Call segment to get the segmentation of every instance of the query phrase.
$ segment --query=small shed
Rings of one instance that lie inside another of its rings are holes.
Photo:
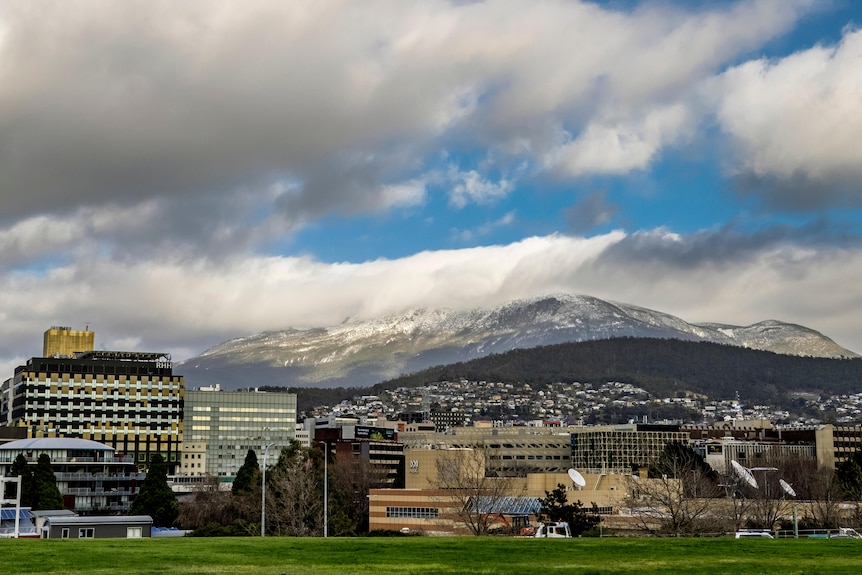
[[[135,538],[150,537],[153,520],[149,515],[139,515],[137,516],[60,516],[46,517],[42,530],[42,538],[77,539],[110,538]]]

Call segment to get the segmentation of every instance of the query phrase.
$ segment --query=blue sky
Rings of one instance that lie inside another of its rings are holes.
[[[770,318],[799,323],[821,331],[854,351],[862,352],[862,147],[862,7],[858,2],[797,0],[614,2],[553,1],[423,2],[130,2],[1,0],[0,5],[0,349],[0,367],[6,370],[40,351],[41,332],[51,325],[92,326],[100,347],[167,351],[182,360],[226,339],[272,329],[334,325],[349,317],[370,317],[417,307],[473,308],[558,292],[579,293],[658,309],[685,319],[746,325]]]

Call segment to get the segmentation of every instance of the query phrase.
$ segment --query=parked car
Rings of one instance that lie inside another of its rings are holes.
[[[536,531],[534,537],[539,538],[572,538],[569,524],[566,522],[548,522],[542,524]]]
[[[770,533],[763,531],[739,531],[735,533],[735,539],[748,538],[775,539]]]

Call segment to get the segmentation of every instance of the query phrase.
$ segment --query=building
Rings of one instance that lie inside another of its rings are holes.
[[[43,357],[72,357],[76,353],[94,350],[95,333],[89,330],[88,328],[83,331],[76,331],[68,327],[54,326],[44,332],[43,341]]]
[[[41,454],[47,454],[50,458],[59,491],[63,497],[64,507],[82,515],[98,513],[123,513],[127,511],[146,474],[138,472],[131,455],[119,456],[114,448],[94,441],[70,438],[37,438],[19,440],[0,445],[0,475],[7,476],[14,461],[19,455],[23,455],[31,466],[35,467]]]
[[[122,458],[130,454],[138,466],[147,467],[155,454],[161,454],[171,474],[179,465],[181,448],[184,383],[183,376],[174,375],[170,355],[165,353],[102,351],[87,350],[67,355],[57,354],[44,357],[34,357],[15,369],[14,376],[0,384],[0,433],[10,437],[65,437],[86,439],[101,442],[115,449]],[[51,328],[46,334],[47,352],[59,348],[77,347],[81,339],[65,328],[59,331],[56,343]]]
[[[712,468],[720,473],[725,474],[732,472],[731,461],[736,461],[746,467],[779,467],[787,462],[796,460],[812,462],[816,460],[816,451],[814,443],[808,444],[772,443],[756,441],[743,441],[730,438],[720,440],[694,441],[692,447]]]
[[[676,442],[689,444],[689,437],[687,433],[679,431],[679,426],[637,425],[627,425],[609,429],[595,429],[585,428],[571,433],[572,466],[581,471],[605,472],[609,470],[631,471],[647,467],[660,456],[668,444]]]
[[[64,539],[124,538],[139,538],[150,537],[153,521],[150,516],[85,516],[62,516],[49,516],[45,518],[41,531],[41,538]]]
[[[249,449],[255,450],[258,460],[262,463],[266,446],[272,444],[268,454],[271,462],[277,460],[281,449],[294,440],[296,426],[296,394],[253,391],[222,392],[217,386],[198,390],[187,390],[184,397],[184,436],[182,460],[177,472],[182,475],[207,475],[217,477],[225,481],[232,481],[244,461]]]
[[[399,435],[407,449],[415,451],[429,448],[458,449],[483,449],[489,455],[489,464],[497,472],[507,475],[525,476],[529,473],[564,473],[571,465],[571,435],[573,428],[523,427],[482,428],[478,427],[450,428],[447,433],[437,433],[425,431],[405,432]]]
[[[472,459],[473,455],[482,452],[466,448],[429,448],[405,450],[406,468],[405,489],[372,489],[369,493],[369,530],[406,530],[431,534],[467,534],[469,530],[456,516],[459,507],[463,505],[463,493],[454,494],[443,487],[437,477],[438,469],[444,460],[465,458]],[[568,501],[580,501],[587,507],[607,518],[621,507],[627,497],[632,475],[621,473],[584,473],[584,486],[575,485],[567,473],[527,473],[521,476],[499,477],[488,473],[491,462],[486,459],[484,469],[470,467],[476,477],[464,476],[464,490],[480,493],[484,489],[493,492],[492,482],[506,481],[507,496],[497,500],[498,508],[488,511],[496,517],[494,528],[509,529],[530,524],[535,525],[537,508],[534,504],[559,485],[566,485]]]
[[[330,428],[316,428],[313,443],[319,446],[326,445],[330,453],[334,453],[339,466],[352,465],[354,469],[360,471],[364,481],[371,485],[381,486],[403,487],[404,467],[404,446],[398,439],[396,428],[361,425],[344,425]]]

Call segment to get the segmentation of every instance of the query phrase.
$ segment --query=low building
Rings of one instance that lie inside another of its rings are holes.
[[[146,474],[138,472],[132,455],[118,455],[114,448],[94,441],[71,438],[37,438],[19,440],[0,445],[0,474],[6,476],[18,455],[23,455],[29,464],[35,467],[41,454],[49,455],[59,491],[63,497],[65,507],[83,515],[99,513],[123,513],[128,511],[131,502]]]
[[[141,516],[47,516],[41,531],[41,538],[60,539],[128,538],[139,538],[150,537],[153,521],[152,517],[145,515]]]

